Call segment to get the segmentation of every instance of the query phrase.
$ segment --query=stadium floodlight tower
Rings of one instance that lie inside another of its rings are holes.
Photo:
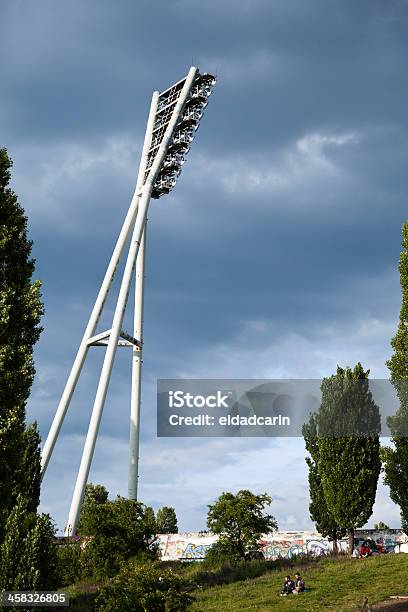
[[[117,347],[131,347],[133,352],[131,408],[129,475],[129,498],[137,500],[141,375],[143,332],[143,293],[144,261],[146,237],[146,219],[150,198],[156,199],[168,193],[174,188],[211,93],[216,81],[215,77],[207,73],[200,73],[196,67],[191,67],[186,77],[161,93],[153,92],[135,191],[85,331],[42,452],[42,475],[45,473],[90,346],[105,346],[106,350],[95,398],[66,528],[65,535],[75,535],[81,506],[92,460]],[[132,234],[111,328],[100,333],[95,332],[118,265],[132,230]],[[136,268],[134,328],[133,336],[123,330],[122,325],[131,283]]]

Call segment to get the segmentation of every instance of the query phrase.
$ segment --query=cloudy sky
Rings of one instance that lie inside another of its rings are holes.
[[[353,365],[359,360],[377,377],[384,377],[400,303],[398,263],[401,224],[407,219],[407,45],[408,7],[406,0],[308,0],[139,0],[87,0],[2,0],[0,7],[0,144],[6,146],[14,160],[13,185],[28,215],[46,311],[43,334],[36,350],[37,375],[28,411],[46,435],[133,191],[152,90],[166,88],[185,74],[192,62],[204,71],[217,72],[219,81],[178,186],[170,196],[152,202],[149,217],[146,295],[140,497],[147,505],[174,505],[183,531],[204,528],[207,506],[224,490],[250,489],[273,496],[272,510],[281,528],[311,528],[303,440],[293,439],[157,439],[155,432],[155,388],[157,377],[316,378],[333,373],[337,365]],[[67,516],[104,350],[92,350],[44,481],[41,506],[63,527]],[[105,484],[113,495],[127,493],[130,374],[130,353],[122,349],[115,366],[90,476],[91,481]],[[380,485],[372,520],[399,526],[399,512]],[[100,329],[109,328],[114,302],[110,299]],[[129,315],[125,327],[132,330]]]

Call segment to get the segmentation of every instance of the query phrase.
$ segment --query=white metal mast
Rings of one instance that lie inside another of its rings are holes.
[[[147,222],[146,222],[137,260],[136,267],[134,329],[133,333],[134,337],[140,339],[140,347],[133,346],[132,365],[131,415],[130,422],[129,462],[128,495],[129,499],[137,499],[138,495],[138,476],[140,425],[141,397],[141,379],[143,336],[144,283],[144,277]]]
[[[144,268],[147,212],[151,197],[158,198],[171,191],[174,186],[200,120],[215,81],[214,77],[208,74],[200,74],[197,68],[192,67],[186,77],[161,93],[155,92],[152,98],[136,187],[132,200],[72,368],[42,452],[42,475],[46,470],[90,346],[107,346],[100,376],[65,533],[70,536],[75,534],[84,493],[92,460],[117,346],[129,346],[133,349],[129,472],[129,498],[137,500],[140,406],[142,350],[143,338],[143,316]],[[115,272],[132,228],[133,231],[111,328],[95,335],[96,328],[111,286]],[[132,336],[123,331],[122,325],[135,265],[136,275],[134,329]]]

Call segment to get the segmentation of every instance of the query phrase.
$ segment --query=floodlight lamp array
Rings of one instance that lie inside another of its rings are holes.
[[[192,85],[188,96],[173,134],[171,143],[168,147],[166,155],[162,163],[152,191],[152,197],[157,199],[163,195],[168,193],[174,188],[195,134],[197,130],[209,97],[216,82],[215,77],[207,73],[197,75]],[[144,180],[146,180],[167,127],[183,87],[185,78],[164,92],[160,94]]]

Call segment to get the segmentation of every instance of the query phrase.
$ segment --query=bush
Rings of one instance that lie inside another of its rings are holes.
[[[81,567],[80,562],[81,554],[81,550],[79,542],[74,542],[57,546],[57,568],[59,580],[59,584],[62,586],[70,585],[77,581],[81,575]]]
[[[153,563],[146,563],[139,565],[132,560],[123,565],[118,574],[111,580],[109,584],[101,589],[97,602],[105,612],[184,612],[189,608],[194,598],[186,592],[186,583],[170,570],[166,570]]]
[[[153,558],[157,557],[157,547],[146,507],[138,502],[119,497],[114,501],[97,504],[92,503],[82,515],[82,528],[87,535],[92,537],[83,548],[81,555],[81,571],[82,577],[93,577],[97,579],[114,576],[125,561],[143,552]]]

